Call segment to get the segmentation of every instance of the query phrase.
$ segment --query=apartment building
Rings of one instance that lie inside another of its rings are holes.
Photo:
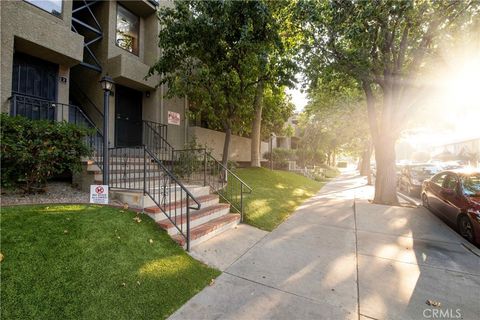
[[[158,85],[158,75],[146,78],[149,68],[159,57],[158,39],[159,25],[156,13],[158,6],[169,5],[167,1],[159,2],[152,0],[117,1],[79,0],[20,0],[16,1],[0,1],[1,19],[1,68],[0,103],[2,112],[22,115],[36,119],[72,120],[83,114],[101,131],[103,115],[103,91],[99,82],[103,76],[109,75],[115,83],[109,99],[109,138],[111,146],[132,146],[141,144],[142,119],[168,125],[168,140],[176,148],[182,148],[187,138],[187,125],[185,118],[187,99],[164,99],[165,88]],[[168,123],[168,114],[173,120]]]

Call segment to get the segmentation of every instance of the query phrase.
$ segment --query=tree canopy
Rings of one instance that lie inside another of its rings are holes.
[[[367,106],[369,127],[375,148],[377,167],[375,195],[374,201],[380,203],[398,203],[396,192],[395,157],[395,143],[413,110],[419,105],[423,91],[428,84],[422,83],[422,76],[428,68],[428,64],[438,51],[438,43],[442,40],[447,41],[454,33],[469,28],[478,14],[479,3],[475,1],[388,1],[384,0],[368,1],[339,0],[325,1],[314,1],[300,0],[297,7],[297,20],[304,35],[303,57],[310,86],[315,86],[320,79],[339,73],[352,78],[363,90]]]
[[[291,79],[283,72],[291,66],[282,54],[269,54],[276,50],[281,52],[282,44],[278,32],[278,24],[272,15],[267,2],[263,1],[175,1],[173,7],[164,7],[159,10],[161,29],[159,36],[159,45],[162,51],[162,56],[150,70],[149,74],[157,73],[161,75],[161,83],[168,84],[168,96],[188,96],[192,111],[202,114],[202,119],[208,121],[211,126],[224,129],[226,135],[223,154],[223,162],[226,163],[228,157],[230,137],[232,133],[245,131],[246,124],[253,114],[252,103],[259,81],[267,77],[278,84],[288,84]]]

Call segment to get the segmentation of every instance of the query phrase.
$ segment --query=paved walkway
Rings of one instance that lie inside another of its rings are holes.
[[[248,251],[239,257],[226,254],[227,259],[219,262],[226,251],[220,249],[216,262],[224,272],[215,282],[194,297],[173,315],[170,319],[414,319],[433,318],[436,308],[426,305],[426,300],[439,301],[442,312],[450,312],[451,319],[460,313],[462,319],[477,319],[480,309],[478,302],[480,294],[480,258],[463,246],[463,240],[434,216],[422,208],[404,208],[373,205],[364,200],[371,196],[371,188],[364,188],[365,180],[350,173],[345,173],[338,179],[329,183],[315,196],[302,205],[290,218],[271,233],[242,237],[248,245]],[[210,260],[216,251],[210,247],[207,251]]]

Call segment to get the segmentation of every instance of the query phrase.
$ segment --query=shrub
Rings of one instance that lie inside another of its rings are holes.
[[[205,147],[197,143],[196,139],[194,136],[189,142],[184,145],[184,150],[179,150],[175,151],[175,155],[173,169],[173,173],[178,177],[185,179],[191,179],[193,174],[199,172],[203,167],[204,163],[204,151]]]
[[[296,150],[280,148],[275,148],[274,150],[273,148],[272,158],[274,165],[275,169],[286,169],[288,166],[288,161],[295,161],[296,159]],[[270,152],[266,152],[264,155],[264,159],[270,160]]]
[[[333,178],[339,175],[340,173],[341,172],[337,169],[333,167],[329,166],[326,164],[321,164],[319,167],[323,169],[324,169],[325,177],[328,178]]]
[[[37,120],[31,120],[20,116],[12,117],[2,113],[0,117],[1,123],[0,135],[1,147],[1,172],[2,186],[7,187],[21,186],[25,192],[30,193],[37,191],[43,191],[47,179],[66,170],[77,173],[81,168],[81,157],[89,155],[90,151],[84,142],[85,136],[89,133],[88,129],[64,122],[53,122]]]

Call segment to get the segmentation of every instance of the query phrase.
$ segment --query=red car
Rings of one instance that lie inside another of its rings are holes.
[[[449,223],[457,227],[459,233],[467,240],[478,245],[480,244],[480,171],[474,171],[453,170],[449,171],[443,171],[428,179],[423,182],[421,195],[423,205],[430,210],[442,215]]]

